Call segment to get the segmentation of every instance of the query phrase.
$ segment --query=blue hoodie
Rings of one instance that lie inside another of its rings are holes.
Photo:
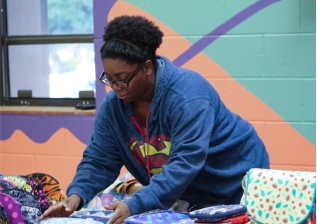
[[[136,119],[131,104],[117,98],[114,91],[110,91],[107,95],[101,106],[95,121],[95,129],[90,143],[85,150],[73,181],[67,189],[67,195],[78,194],[86,204],[100,191],[112,184],[118,176],[121,166],[125,165],[128,170],[144,187],[135,193],[131,199],[125,201],[133,215],[158,208],[167,209],[173,205],[177,199],[182,199],[194,204],[227,204],[238,203],[242,193],[241,182],[243,177],[251,167],[269,168],[269,157],[262,142],[252,125],[236,114],[229,111],[220,99],[218,94],[208,81],[200,75],[190,70],[174,66],[166,57],[158,56],[158,70],[156,74],[156,80],[155,93],[151,104],[145,133]]]

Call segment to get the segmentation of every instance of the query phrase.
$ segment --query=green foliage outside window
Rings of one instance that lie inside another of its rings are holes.
[[[93,0],[73,0],[69,1],[61,0],[47,0],[48,16],[48,24],[49,34],[61,35],[62,34],[93,34]]]

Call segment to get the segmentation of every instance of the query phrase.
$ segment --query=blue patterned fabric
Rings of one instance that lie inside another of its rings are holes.
[[[135,215],[128,218],[124,220],[125,223],[130,224],[141,224],[145,223],[160,224],[194,224],[194,220],[190,219],[188,215],[188,213],[171,211],[167,210],[168,211],[162,211],[150,213],[146,213],[139,215]]]
[[[94,210],[92,211],[80,211],[76,212],[73,214],[72,215],[82,215],[89,216],[94,215],[92,216],[107,217],[111,217],[114,212],[109,210]],[[71,217],[73,216],[69,216]]]
[[[71,216],[70,218],[75,219],[85,219],[97,221],[105,224],[109,221],[110,218],[95,216],[89,216],[79,215],[77,216],[76,214],[75,216]]]
[[[69,218],[84,219],[88,219],[98,221],[103,223],[107,223],[110,218],[113,214],[115,212],[108,210],[89,210],[91,211],[86,210],[83,210],[76,212],[72,214]]]
[[[103,224],[102,222],[98,221],[94,221],[94,220],[89,218],[85,219],[69,218],[49,218],[49,219],[41,221],[40,224]]]
[[[196,220],[209,221],[219,221],[225,219],[231,218],[236,216],[241,215],[247,212],[247,209],[245,205],[221,205],[219,206],[214,206],[201,209],[197,210],[194,211],[189,213],[189,217]]]
[[[13,198],[19,203],[22,214],[25,224],[34,224],[38,222],[38,218],[42,215],[41,210],[41,208],[38,202],[31,193],[18,189],[9,189],[11,190],[6,190],[2,192],[8,195],[9,195]]]

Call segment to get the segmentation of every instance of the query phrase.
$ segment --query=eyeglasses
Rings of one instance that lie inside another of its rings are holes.
[[[116,81],[108,80],[105,75],[107,74],[103,71],[99,79],[104,85],[111,86],[112,88],[113,84],[116,84],[118,87],[123,88],[128,88],[131,81],[142,67],[143,66],[145,62],[141,63],[134,73],[126,80],[118,80]]]

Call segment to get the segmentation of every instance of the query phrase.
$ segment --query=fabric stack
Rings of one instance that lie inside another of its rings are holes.
[[[102,205],[109,205],[113,203],[122,201],[127,200],[132,197],[132,193],[141,188],[143,186],[138,182],[137,182],[133,176],[128,172],[122,176],[117,179],[114,183],[104,190],[96,195],[88,204],[84,206],[78,211],[76,211],[67,218],[51,218],[44,220],[39,223],[44,224],[49,224],[54,223],[65,224],[69,223],[74,224],[82,224],[91,223],[98,224],[107,223],[113,213],[113,211],[106,210]]]
[[[245,205],[222,205],[218,206],[213,206],[201,209],[199,209],[189,213],[189,217],[194,220],[195,220],[195,223],[212,223],[216,224],[217,223],[222,224],[226,223],[227,224],[241,224],[248,223],[250,220],[250,216],[247,212],[247,209]]]
[[[87,205],[83,206],[80,210],[75,212],[67,218],[51,218],[44,220],[39,223],[44,224],[49,224],[53,223],[66,224],[68,223],[75,224],[95,223],[96,224],[107,223],[113,214],[113,211],[106,210],[102,205],[109,205],[113,203],[127,200],[131,198],[133,193],[142,188],[142,185],[128,172],[117,179],[114,183],[104,190],[96,195]],[[157,210],[149,211],[139,216],[143,219],[149,212],[153,217],[163,215],[165,214],[175,216],[176,220],[181,221],[183,224],[185,220],[189,224],[195,223],[188,216],[189,213],[179,212],[175,212],[178,211],[185,210],[189,207],[189,203],[185,201],[179,200],[167,211]],[[170,220],[167,216],[165,220]],[[170,223],[177,223],[175,222],[167,222]],[[169,221],[173,221],[173,219]]]
[[[52,205],[64,199],[65,197],[58,181],[53,177],[47,174],[39,173],[33,173],[33,174],[17,176],[13,175],[5,175],[7,176],[0,175],[0,223],[7,224],[33,224],[38,223],[38,218]]]
[[[186,224],[203,223],[224,224],[222,223],[231,224],[241,224],[248,223],[250,219],[248,214],[246,212],[246,207],[243,205],[222,205],[220,206],[213,206],[198,210],[188,213],[189,212],[172,211],[168,210],[162,211],[158,211],[136,215],[130,217],[124,220],[124,223],[129,224],[136,224],[149,223],[156,224],[160,223],[169,224]]]

